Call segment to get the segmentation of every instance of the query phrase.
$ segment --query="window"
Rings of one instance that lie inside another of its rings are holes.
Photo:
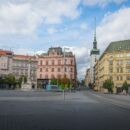
[[[67,59],[65,59],[65,64],[67,64]]]
[[[53,61],[52,59],[52,65],[56,64],[55,63],[54,59]]]
[[[73,60],[71,60],[71,65],[73,65]]]
[[[67,72],[67,68],[65,66],[65,72]]]
[[[117,68],[117,73],[119,73],[119,68]]]
[[[130,68],[127,68],[126,71],[128,73],[130,73]]]
[[[121,76],[117,76],[117,80],[120,81],[118,80],[123,80],[123,77]]]
[[[123,78],[124,77],[120,76],[120,80],[123,80]]]
[[[73,68],[71,68],[71,72],[73,72]]]
[[[46,79],[48,79],[48,75],[46,73],[45,78]]]
[[[46,72],[48,72],[48,68],[46,68]]]
[[[58,68],[58,72],[60,72],[60,68]]]
[[[58,79],[61,79],[61,75],[59,73],[57,76]]]
[[[113,68],[111,68],[109,69],[110,73],[113,73]]]
[[[42,79],[42,74],[40,74],[40,79]]]
[[[54,72],[54,68],[52,68],[52,72]]]
[[[40,65],[42,65],[42,60],[40,60]]]
[[[123,54],[117,54],[116,57],[123,57]]]
[[[73,75],[71,73],[70,78],[71,79],[73,79]]]
[[[54,79],[56,77],[53,75],[51,75],[51,79]]]
[[[120,68],[120,73],[123,73],[123,68]]]
[[[130,53],[127,53],[127,57],[130,57]]]
[[[117,65],[122,65],[123,63],[123,61],[117,61]]]
[[[40,72],[42,72],[42,68],[40,68]]]
[[[123,68],[117,68],[117,73],[123,73]]]
[[[48,61],[46,61],[46,65],[48,65]]]
[[[58,65],[61,65],[61,60],[58,60]]]
[[[130,76],[127,76],[127,80],[130,80]]]
[[[113,61],[109,61],[109,65],[113,65]]]
[[[128,65],[130,65],[130,60],[125,63]]]

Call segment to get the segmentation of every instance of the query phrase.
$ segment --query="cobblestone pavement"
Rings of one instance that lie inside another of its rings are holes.
[[[99,93],[95,93],[90,91],[71,92],[73,93],[65,92],[65,101],[62,92],[55,92],[33,91],[28,92],[16,91],[8,91],[2,90],[0,93],[0,130],[130,130],[130,124],[129,126],[130,118],[130,112],[128,104],[130,96],[124,97],[123,98],[119,95],[104,95]],[[124,107],[121,107],[123,102]]]

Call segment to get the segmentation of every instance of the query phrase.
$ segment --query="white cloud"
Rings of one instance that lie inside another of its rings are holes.
[[[43,23],[50,24],[60,23],[62,22],[62,18],[63,16],[68,18],[73,19],[79,16],[79,10],[77,10],[77,7],[80,1],[81,0],[27,0],[19,0],[21,1],[13,0],[6,0],[6,2],[4,1],[0,1],[0,34],[29,34],[34,33],[39,26]]]
[[[63,49],[65,47],[70,49],[70,52],[71,50],[76,57],[77,66],[78,74],[78,78],[84,78],[85,76],[86,70],[89,66],[90,61],[89,63],[90,58],[89,53],[90,49],[86,46],[77,47],[75,46],[64,46]]]
[[[128,0],[83,0],[86,5],[91,6],[99,5],[100,6],[104,6],[110,3],[122,4],[120,3],[124,2]]]
[[[81,23],[80,26],[80,28],[84,30],[88,29],[88,25],[85,23]]]
[[[130,12],[130,8],[123,8],[113,13],[108,13],[110,14],[105,15],[101,23],[98,27],[97,29],[98,39],[99,46],[101,49],[105,49],[107,47],[103,45],[108,45],[111,41],[115,41],[119,40],[130,39],[130,18],[129,16]]]
[[[58,31],[54,28],[48,28],[47,30],[49,34],[53,34],[57,32]]]
[[[32,50],[23,48],[20,48],[13,50],[15,54],[28,55],[34,55],[35,54]]]

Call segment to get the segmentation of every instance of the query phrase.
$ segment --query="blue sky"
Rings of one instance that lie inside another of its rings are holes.
[[[90,58],[89,53],[92,47],[93,38],[94,32],[94,19],[96,16],[97,22],[97,34],[98,48],[100,48],[102,54],[103,51],[111,41],[130,39],[130,0],[5,0],[0,0],[0,49],[12,50],[16,53],[23,54],[32,54],[47,51],[49,47],[61,46],[62,47],[69,47],[72,52],[76,55],[78,70],[78,77],[83,78],[86,70],[89,66],[90,62],[89,63]]]

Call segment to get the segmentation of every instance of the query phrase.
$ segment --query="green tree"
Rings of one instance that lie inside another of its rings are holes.
[[[122,89],[127,91],[125,92],[128,92],[128,85],[126,80],[123,84]]]
[[[17,82],[16,81],[15,76],[11,74],[9,74],[5,76],[5,82],[9,85],[9,89],[10,88],[14,87],[13,88],[15,87]]]
[[[51,78],[51,84],[53,85],[57,85],[57,79],[53,78],[52,80]]]
[[[113,79],[109,79],[105,80],[105,82],[103,84],[103,88],[108,89],[109,92],[112,92],[113,90],[114,84],[112,80]]]

